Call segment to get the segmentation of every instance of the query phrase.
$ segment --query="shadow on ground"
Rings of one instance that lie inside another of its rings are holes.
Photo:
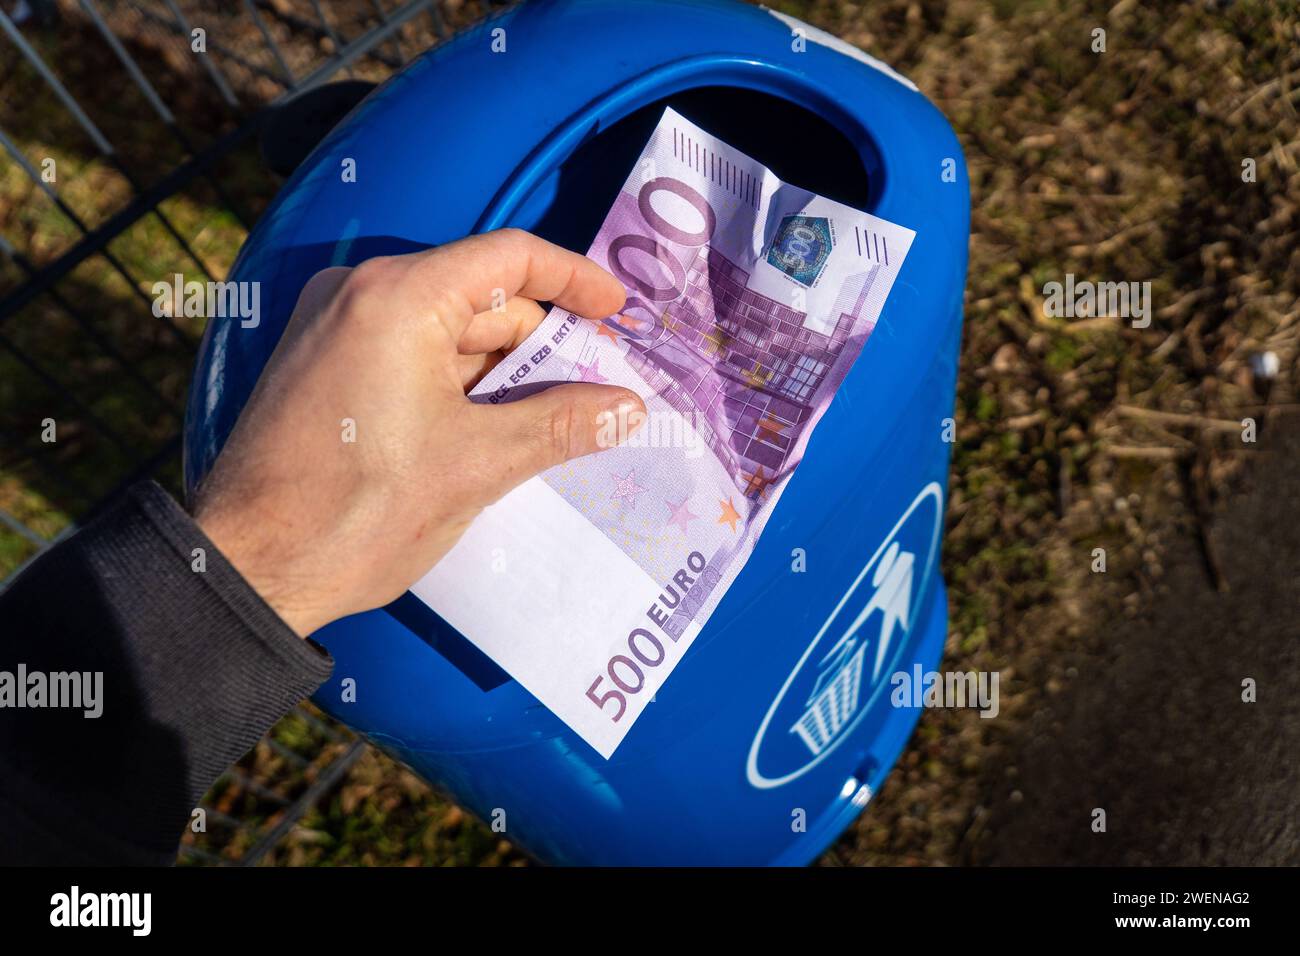
[[[1223,502],[1210,532],[1230,588],[1222,594],[1209,585],[1201,552],[1191,534],[1172,541],[1162,586],[1137,620],[1098,619],[1091,648],[1076,659],[1077,679],[1015,730],[1006,748],[1018,768],[1018,784],[991,807],[990,821],[972,854],[975,861],[1004,864],[1274,865],[1300,863],[1300,535],[1300,415],[1278,417],[1244,491]],[[1258,702],[1243,703],[1243,680],[1256,681]],[[1106,810],[1106,832],[1093,832],[1094,808]]]

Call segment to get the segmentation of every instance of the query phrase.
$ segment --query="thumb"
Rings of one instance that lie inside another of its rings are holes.
[[[496,463],[490,483],[493,495],[499,497],[529,478],[557,464],[621,444],[645,422],[645,404],[636,393],[621,387],[576,383],[555,386],[529,397],[502,405],[475,405],[481,419],[478,431],[487,445],[485,458]]]

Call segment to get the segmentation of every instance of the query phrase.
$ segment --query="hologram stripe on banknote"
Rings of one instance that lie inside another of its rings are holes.
[[[413,590],[607,758],[679,660],[743,566],[840,383],[870,335],[915,234],[902,227],[782,182],[767,169],[668,108],[622,189],[587,255],[621,279],[630,294],[622,314],[595,323],[554,308],[529,338],[471,391],[473,401],[510,402],[553,384],[581,381],[624,385],[644,397],[648,420],[625,444],[551,469],[496,504]]]

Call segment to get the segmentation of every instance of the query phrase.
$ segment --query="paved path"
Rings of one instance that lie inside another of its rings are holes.
[[[1167,592],[1157,597],[1142,620],[1098,621],[1107,638],[1052,707],[1052,730],[1026,727],[1013,743],[1024,801],[993,807],[985,862],[1009,864],[1300,864],[1300,415],[1279,417],[1256,464],[1243,492],[1221,504],[1212,532],[1231,591],[1220,595],[1211,588],[1193,537],[1182,538],[1165,558]],[[1107,833],[1097,834],[1088,826],[1094,806],[1107,810]],[[1258,703],[1242,703],[1242,679],[1257,681]]]

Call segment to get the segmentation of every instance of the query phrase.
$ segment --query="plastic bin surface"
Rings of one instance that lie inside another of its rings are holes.
[[[474,232],[518,225],[586,249],[563,229],[580,203],[597,226],[613,197],[575,191],[567,162],[617,122],[642,107],[702,88],[728,88],[731,96],[775,96],[820,117],[853,145],[869,185],[862,209],[915,230],[917,236],[876,328],[823,419],[748,563],[684,658],[610,760],[603,759],[507,675],[409,594],[391,606],[335,622],[314,636],[336,659],[333,677],[314,697],[320,706],[398,757],[544,862],[563,864],[804,864],[818,856],[865,806],[904,747],[921,711],[891,703],[891,675],[933,669],[946,634],[946,599],[938,562],[949,456],[943,421],[952,415],[969,226],[968,188],[961,150],[946,120],[910,83],[851,47],[763,9],[732,2],[573,1],[531,3],[488,21],[429,52],[378,89],[329,135],[286,184],[244,246],[230,279],[261,282],[261,318],[248,328],[237,318],[212,318],[202,345],[187,415],[185,477],[191,491],[209,469],[277,341],[307,278],[324,267],[434,246]],[[815,137],[786,145],[815,174],[823,144]],[[784,179],[816,190],[797,170],[776,169]],[[342,702],[341,681],[355,680],[355,702]],[[355,183],[340,175],[348,160],[355,162]],[[627,165],[609,174],[621,184]]]

